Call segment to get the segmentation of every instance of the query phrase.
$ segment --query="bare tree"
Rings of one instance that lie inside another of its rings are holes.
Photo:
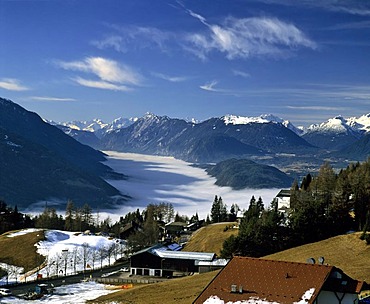
[[[88,260],[92,253],[91,248],[87,242],[84,242],[82,245],[82,251],[83,267],[83,272],[85,272]]]

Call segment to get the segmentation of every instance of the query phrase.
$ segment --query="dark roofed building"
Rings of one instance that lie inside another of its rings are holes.
[[[197,272],[199,272],[201,266],[204,266],[199,262],[208,263],[215,262],[216,258],[216,253],[190,252],[185,252],[180,250],[181,246],[174,244],[166,246],[159,244],[134,253],[130,258],[130,263],[131,275],[157,276],[166,277],[171,277],[175,275],[175,273],[180,274],[187,274]],[[224,267],[226,263],[224,259],[223,265],[221,262],[217,264],[205,265],[211,270]],[[205,272],[205,267],[201,268]]]
[[[333,266],[279,261],[242,257],[234,257],[203,291],[193,303],[198,304],[203,303],[208,300],[209,303],[222,303],[216,301],[219,299],[225,303],[229,303],[248,301],[247,303],[264,303],[299,304],[303,303],[322,304],[341,303],[339,304],[358,303],[358,296],[361,291],[369,286],[364,282],[355,280],[346,275],[339,269]]]

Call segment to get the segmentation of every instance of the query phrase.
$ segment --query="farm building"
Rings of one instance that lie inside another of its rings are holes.
[[[234,257],[218,274],[203,291],[194,302],[195,304],[206,303],[270,303],[292,304],[294,303],[321,304],[348,304],[359,303],[358,297],[361,291],[370,287],[365,282],[355,280],[343,273],[343,271],[333,266],[279,261],[242,257]]]
[[[201,265],[200,262],[207,262],[209,263],[216,260],[216,253],[186,252],[181,251],[181,245],[175,248],[173,244],[169,246],[164,246],[159,244],[134,253],[130,259],[130,263],[131,275],[159,276],[162,277],[171,277],[175,275],[181,275],[198,272],[200,267],[203,266],[203,270],[208,269],[221,268],[227,263],[225,262],[221,265],[210,265],[212,264],[205,265]]]

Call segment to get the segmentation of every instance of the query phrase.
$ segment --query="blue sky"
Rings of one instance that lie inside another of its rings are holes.
[[[320,122],[338,115],[348,117],[370,113],[370,1],[312,0],[195,0],[189,1],[155,0],[0,0],[0,96],[14,101],[45,118],[57,121],[84,120],[100,118],[107,122],[119,117],[139,117],[148,112],[172,117],[204,119],[227,114],[254,116],[271,113],[301,126]]]

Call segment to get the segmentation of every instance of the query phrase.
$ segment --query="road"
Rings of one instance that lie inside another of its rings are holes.
[[[39,280],[20,284],[6,287],[11,290],[12,294],[16,296],[20,296],[25,294],[29,291],[34,291],[37,285],[43,283],[48,284],[52,284],[56,287],[63,285],[68,285],[78,283],[86,278],[93,277],[101,277],[111,273],[116,272],[125,267],[129,267],[129,261],[116,264],[116,265],[93,271],[86,271],[85,273],[81,273],[76,275],[64,277],[61,276],[59,277]]]

